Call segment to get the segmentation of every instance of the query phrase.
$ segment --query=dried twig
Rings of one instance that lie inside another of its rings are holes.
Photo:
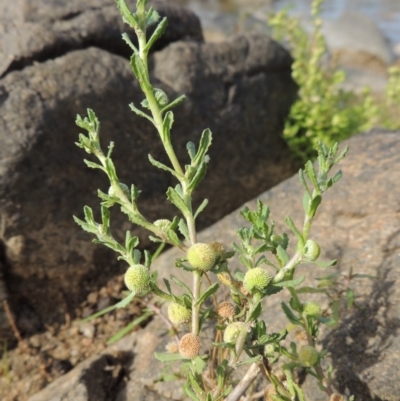
[[[8,320],[15,336],[20,343],[22,341],[22,337],[17,327],[8,304],[7,300],[3,300],[3,304],[6,314]]]
[[[244,394],[251,384],[256,378],[258,375],[260,371],[259,366],[255,363],[250,366],[250,367],[243,378],[242,379],[225,400],[226,401],[238,401],[243,394]]]

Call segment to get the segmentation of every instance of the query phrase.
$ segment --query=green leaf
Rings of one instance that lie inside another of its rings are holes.
[[[147,74],[147,70],[142,60],[138,54],[134,53],[131,57],[130,62],[130,64],[135,76],[139,82],[141,87],[144,88],[150,87],[149,86]]]
[[[159,13],[152,7],[150,7],[146,14],[146,27],[148,27],[159,21],[160,17]]]
[[[324,262],[318,261],[314,262],[318,267],[325,268],[333,266],[335,266],[337,262],[337,260],[333,260]]]
[[[117,4],[118,7],[122,15],[123,21],[129,25],[133,28],[139,28],[139,25],[137,20],[135,16],[130,11],[125,1],[126,0],[116,0]]]
[[[347,304],[347,308],[349,309],[353,306],[355,297],[355,293],[354,292],[351,288],[347,288],[346,293]]]
[[[305,179],[303,170],[301,168],[299,171],[299,178],[300,182],[302,185],[304,189],[306,194],[307,194],[310,199],[311,197],[311,193],[309,189]]]
[[[184,393],[194,401],[203,401],[201,400],[200,400],[190,387],[189,383],[186,382],[183,386],[183,389]]]
[[[103,167],[103,166],[100,165],[100,164],[92,162],[88,160],[84,159],[84,163],[90,168],[97,169],[101,169],[99,170],[105,171]]]
[[[197,153],[192,162],[193,167],[194,166],[198,166],[203,160],[212,142],[212,134],[211,132],[208,128],[203,131],[200,141],[199,146]]]
[[[311,161],[308,161],[305,166],[305,171],[308,177],[312,183],[314,185],[315,189],[319,191],[319,187],[317,179],[313,165]]]
[[[130,103],[129,106],[133,112],[134,112],[138,115],[144,118],[145,118],[154,124],[154,122],[153,118],[144,112],[137,108],[134,104],[135,103]]]
[[[162,163],[157,161],[149,154],[148,157],[151,164],[158,168],[169,172],[174,176],[178,178],[180,177],[175,171]]]
[[[163,278],[163,280],[165,284],[169,294],[171,295],[172,294],[170,282],[165,278]]]
[[[161,111],[162,115],[165,111],[172,109],[174,107],[175,107],[181,103],[187,97],[184,95],[182,95],[164,107]]]
[[[186,284],[179,279],[173,275],[170,276],[170,277],[173,282],[174,282],[182,288],[187,292],[188,295],[189,293],[192,298],[193,296],[192,291],[190,289]]]
[[[283,266],[287,264],[289,262],[290,258],[287,252],[279,245],[278,246],[276,249],[278,258],[279,258],[282,263]]]
[[[190,216],[191,212],[190,211],[186,205],[183,200],[179,195],[176,190],[170,187],[169,187],[167,191],[167,196],[171,203],[173,203],[182,213],[185,217],[186,217]]]
[[[192,142],[188,142],[186,146],[187,150],[191,160],[195,157],[196,153],[196,148],[194,143]]]
[[[168,24],[167,18],[165,16],[158,25],[154,32],[148,41],[144,50],[146,52],[148,52],[156,41],[162,36]]]
[[[207,161],[204,159],[200,164],[198,167],[194,176],[191,180],[189,184],[187,189],[190,194],[198,185],[204,177],[206,173],[207,167]]]
[[[215,293],[216,293],[219,287],[219,283],[214,283],[214,284],[207,288],[200,296],[196,304],[197,305],[202,305],[203,302],[209,297]]]
[[[259,318],[262,312],[262,307],[261,303],[262,302],[258,303],[256,307],[253,309],[252,310],[248,318],[249,321],[254,321]]]
[[[292,219],[288,216],[285,217],[285,222],[287,225],[292,231],[296,236],[298,240],[299,244],[299,245],[302,249],[304,246],[304,240],[301,233],[300,232],[295,225]]]
[[[159,353],[155,352],[154,355],[156,359],[162,362],[169,362],[185,360],[185,358],[180,355],[181,354],[175,353],[171,353],[173,354],[167,353]]]
[[[250,358],[244,360],[236,364],[236,367],[238,367],[245,364],[257,363],[258,362],[261,360],[261,355],[257,355],[257,356]]]
[[[203,201],[197,209],[195,213],[194,218],[196,219],[199,214],[205,209],[209,202],[208,199],[204,199]]]
[[[170,131],[171,131],[174,120],[174,115],[172,111],[168,111],[165,115],[163,121],[163,141],[165,144],[166,140],[168,143],[170,140]]]
[[[178,224],[178,228],[180,232],[185,238],[189,243],[190,241],[189,232],[185,221],[182,219],[180,219]]]
[[[304,193],[303,198],[303,207],[306,215],[310,214],[309,213],[310,204],[311,200],[310,195],[309,197],[308,193]]]
[[[116,333],[116,334],[109,339],[106,344],[109,345],[113,343],[114,343],[122,338],[130,332],[137,326],[150,317],[153,313],[152,311],[148,311],[144,313],[139,317],[134,320],[124,328]]]
[[[122,38],[134,52],[139,53],[138,49],[137,48],[133,43],[129,37],[127,33],[123,33],[122,36]]]
[[[117,308],[124,308],[128,305],[130,304],[134,297],[135,297],[136,293],[132,291],[129,295],[115,305],[113,305]]]
[[[288,319],[292,324],[299,324],[300,320],[300,319],[296,317],[288,306],[283,302],[281,302],[281,306],[283,310],[283,311]]]
[[[322,199],[321,195],[317,195],[312,198],[309,209],[309,213],[311,217],[314,217],[318,207],[320,204],[322,200]]]
[[[206,368],[207,364],[200,356],[198,356],[192,360],[192,365],[194,369],[194,370],[197,374],[201,374],[205,368]],[[200,390],[202,391],[201,388]]]
[[[305,277],[304,274],[296,279],[292,280],[289,280],[277,283],[274,283],[274,286],[279,287],[295,287],[299,285],[304,281]]]

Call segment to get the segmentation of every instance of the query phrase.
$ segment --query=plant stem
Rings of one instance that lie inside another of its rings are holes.
[[[198,300],[200,296],[201,284],[202,280],[201,279],[201,273],[197,271],[193,271],[193,289],[192,312],[192,333],[196,335],[200,334],[199,333],[199,318],[200,306],[202,306],[198,304]]]
[[[243,394],[244,394],[251,384],[256,378],[258,375],[260,371],[259,366],[255,363],[250,366],[250,367],[243,378],[224,401],[238,401]]]

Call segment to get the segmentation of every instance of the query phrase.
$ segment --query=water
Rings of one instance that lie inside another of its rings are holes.
[[[312,0],[208,0],[174,0],[174,2],[184,5],[191,9],[199,15],[205,26],[209,25],[216,14],[226,13],[232,15],[237,15],[244,11],[250,12],[254,14],[260,14],[279,10],[289,5],[292,6],[291,13],[301,16],[308,16],[310,13]],[[338,17],[345,11],[355,11],[364,13],[374,20],[379,27],[392,44],[400,44],[400,0],[325,0],[322,10],[322,17],[328,19],[334,19]]]

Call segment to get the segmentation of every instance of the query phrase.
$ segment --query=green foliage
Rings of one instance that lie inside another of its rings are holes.
[[[268,22],[273,29],[274,37],[278,40],[284,41],[289,45],[294,61],[292,67],[292,76],[299,88],[298,98],[292,106],[284,128],[283,135],[289,146],[297,157],[304,161],[315,158],[315,149],[320,140],[330,146],[351,136],[379,125],[391,129],[396,129],[400,127],[399,109],[400,105],[400,70],[397,66],[388,70],[390,76],[387,86],[386,96],[384,102],[379,102],[373,97],[369,88],[365,87],[361,93],[343,89],[343,84],[347,78],[344,71],[331,63],[325,39],[322,32],[322,21],[320,17],[320,10],[323,0],[314,0],[312,4],[312,30],[311,35],[302,28],[298,19],[288,15],[288,11],[284,10],[271,17]]]
[[[111,156],[113,147],[112,142],[107,153],[103,152],[100,142],[100,124],[94,112],[89,109],[87,118],[77,116],[76,124],[88,133],[80,135],[77,145],[96,158],[97,162],[85,161],[88,167],[101,170],[107,175],[110,188],[107,193],[98,190],[101,206],[101,222],[96,222],[91,207],[84,206],[84,220],[74,217],[75,221],[85,230],[95,235],[96,242],[112,248],[128,266],[125,281],[131,292],[115,306],[95,314],[91,319],[115,308],[127,306],[139,292],[152,293],[157,299],[174,305],[171,311],[172,319],[162,317],[175,341],[168,349],[169,353],[156,352],[155,357],[161,362],[183,364],[184,393],[194,401],[237,401],[247,391],[248,382],[232,382],[232,374],[240,365],[250,365],[245,380],[254,381],[261,369],[276,391],[275,399],[288,400],[297,398],[304,401],[304,394],[292,374],[293,369],[303,366],[318,380],[319,385],[329,396],[333,391],[329,376],[323,372],[320,362],[326,355],[325,351],[318,352],[309,362],[295,343],[287,344],[288,329],[284,329],[279,333],[271,333],[262,318],[264,299],[286,290],[290,296],[289,303],[281,302],[282,308],[290,325],[303,331],[307,337],[308,349],[314,349],[320,323],[333,327],[338,322],[338,304],[341,296],[345,297],[349,306],[354,303],[354,294],[348,285],[338,297],[325,288],[302,287],[305,276],[296,274],[297,267],[305,263],[314,267],[325,267],[333,265],[335,261],[319,263],[320,247],[314,239],[309,238],[311,226],[324,195],[341,177],[340,171],[332,175],[331,170],[346,154],[347,148],[338,154],[338,143],[328,146],[317,142],[318,162],[314,165],[309,161],[298,174],[304,193],[301,199],[304,210],[303,226],[299,226],[287,215],[285,222],[294,239],[294,246],[290,249],[288,233],[276,233],[274,222],[270,220],[270,208],[258,200],[256,211],[245,208],[240,212],[247,225],[238,230],[238,243],[233,245],[234,251],[225,250],[221,243],[202,244],[197,241],[196,217],[207,205],[206,199],[195,209],[192,203],[192,193],[205,175],[209,158],[207,154],[212,141],[211,130],[204,130],[198,146],[190,141],[187,146],[190,162],[183,169],[175,153],[170,137],[174,116],[172,109],[184,99],[183,95],[170,102],[162,90],[152,86],[148,71],[148,53],[152,45],[164,31],[167,23],[166,19],[161,20],[153,8],[146,9],[147,0],[138,0],[136,13],[131,13],[124,0],[116,0],[124,21],[134,29],[138,39],[137,48],[125,33],[123,38],[133,51],[131,66],[145,96],[140,109],[131,103],[131,110],[154,125],[168,157],[170,166],[163,164],[148,156],[152,166],[168,171],[177,181],[177,186],[168,188],[166,198],[176,207],[178,215],[171,221],[164,219],[151,222],[140,212],[137,201],[141,191],[134,185],[128,186],[120,182]],[[130,221],[148,230],[152,241],[160,243],[160,248],[153,254],[138,249],[139,240],[128,231],[123,244],[113,237],[111,227],[111,209],[117,204]],[[169,279],[162,277],[163,289],[152,271],[152,264],[165,244],[177,246],[184,254],[174,262],[176,267],[184,270],[193,279],[191,288],[172,274]],[[162,314],[156,303],[148,303],[142,315],[109,340],[114,342],[155,313]],[[325,311],[302,301],[299,296],[313,291],[328,295],[329,306]],[[202,329],[206,321],[215,325],[217,333],[211,350],[205,353],[201,342]],[[225,319],[218,314],[218,293],[221,289],[236,312]],[[244,268],[233,272],[229,265],[229,260],[235,253]],[[273,373],[271,366],[280,362],[285,375],[285,382]],[[152,37],[146,39],[146,27],[158,23]],[[212,283],[208,275],[216,275],[220,283]],[[179,286],[181,295],[175,294],[171,284]],[[338,277],[325,278],[325,282],[333,283]],[[324,80],[315,73],[321,85]],[[347,281],[356,276],[351,273]],[[146,297],[140,301],[146,305]]]

